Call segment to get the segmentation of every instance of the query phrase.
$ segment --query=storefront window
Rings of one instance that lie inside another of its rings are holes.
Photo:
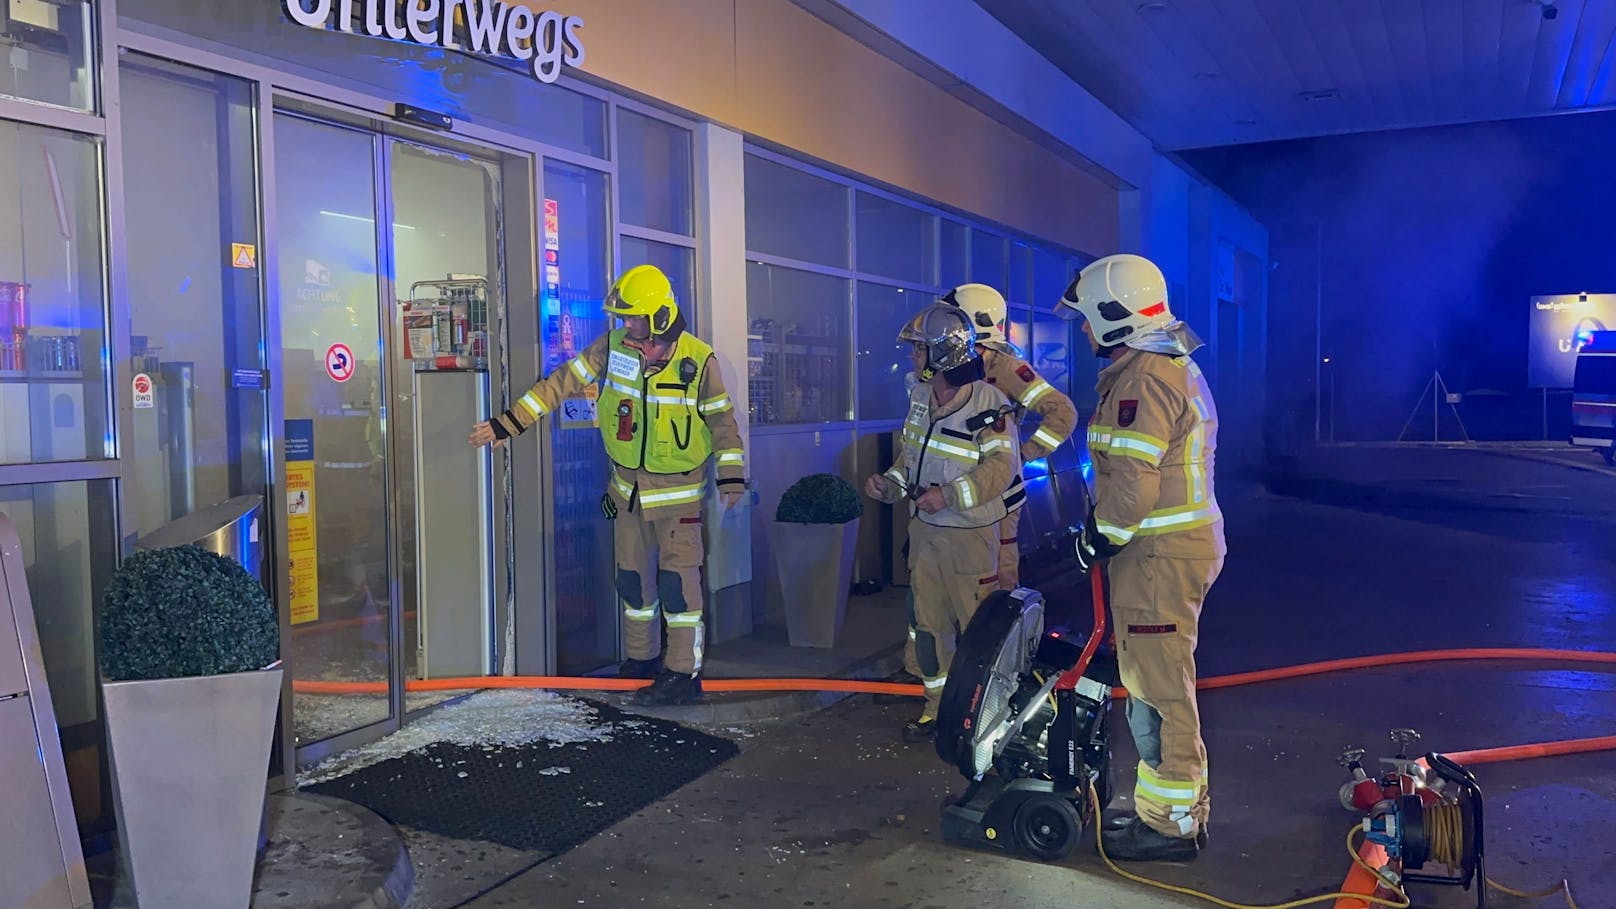
[[[619,216],[623,223],[686,236],[693,236],[693,188],[692,137],[689,130],[625,109],[619,109],[617,146],[620,180]]]
[[[670,280],[681,312],[687,321],[688,330],[699,334],[699,301],[696,295],[694,252],[691,248],[624,235],[621,239],[622,269],[642,264],[650,264],[662,270]]]
[[[912,207],[869,193],[857,192],[856,200],[857,269],[861,272],[919,284],[932,285],[936,269],[936,218]]]
[[[752,420],[759,424],[790,424],[839,422],[852,419],[850,376],[852,346],[849,328],[850,282],[842,278],[749,261],[747,271],[750,406]]]
[[[970,230],[965,225],[945,219],[941,221],[940,237],[941,241],[940,270],[940,285],[945,288],[957,287],[970,281],[970,260],[969,256]]]
[[[94,139],[38,127],[0,122],[0,464],[97,459],[110,456],[103,355],[105,332],[99,144]]]
[[[483,99],[492,103],[477,104],[478,110],[487,110],[486,119],[498,121],[512,131],[567,150],[603,159],[608,155],[608,115],[606,102],[556,85],[537,83],[526,74],[505,72],[497,79],[485,79],[490,86]],[[468,61],[470,65],[489,67],[487,63]]]
[[[1053,312],[1070,281],[1075,277],[1075,272],[1068,272],[1069,260],[1059,254],[1043,248],[1037,248],[1034,255],[1032,296],[1029,302],[1035,312]]]
[[[1030,359],[1028,351],[1030,339],[1030,327],[1027,309],[1019,304],[1012,304],[1008,309],[1008,318],[1006,328],[1009,342],[1016,350],[1021,352],[1022,356]]]
[[[900,288],[862,282],[858,286],[857,314],[860,349],[858,353],[858,419],[865,421],[898,420],[905,416],[908,395],[903,378],[913,367],[910,354],[911,345],[897,341],[898,331],[931,299],[931,295],[906,291]]]
[[[558,669],[564,674],[584,674],[616,661],[619,655],[619,611],[612,579],[614,559],[612,525],[600,517],[600,497],[607,484],[608,459],[594,423],[548,419],[552,439],[552,463],[533,466],[554,478],[556,637]],[[545,373],[558,369],[610,327],[601,306],[614,275],[611,259],[610,181],[605,173],[548,159],[544,166],[544,254],[546,263],[541,303]],[[513,379],[513,396],[521,394],[521,377]]]
[[[131,54],[120,63],[120,82],[125,128],[123,140],[132,362],[127,375],[144,376],[150,392],[137,398],[131,420],[123,427],[134,531],[142,535],[195,510],[240,495],[266,492],[264,392],[254,373],[262,368],[258,219],[253,88],[246,82]]]
[[[20,538],[26,577],[77,816],[87,830],[107,826],[112,806],[105,800],[102,770],[104,764],[97,701],[98,672],[95,647],[95,606],[106,588],[118,559],[112,481],[91,481],[0,487],[0,513],[9,518]]]
[[[89,0],[6,0],[0,11],[0,44],[7,56],[0,66],[0,95],[86,111],[94,109],[96,100],[94,86],[92,11]]]
[[[980,230],[973,229],[970,254],[970,281],[987,285],[1003,292],[1007,285],[1007,251],[1005,238]]]
[[[847,187],[749,153],[745,158],[745,205],[747,250],[753,252],[839,268],[849,268],[849,208]]]
[[[1073,324],[1062,319],[1057,315],[1034,308],[1032,334],[1027,358],[1036,371],[1057,390],[1070,394],[1072,390],[1073,368],[1076,352],[1072,349]]]
[[[1025,243],[1012,241],[1010,245],[1010,266],[1008,280],[1003,290],[1009,300],[1025,303],[1033,303],[1032,297],[1033,247]]]

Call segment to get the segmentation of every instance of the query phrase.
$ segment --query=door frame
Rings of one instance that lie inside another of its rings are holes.
[[[511,156],[495,148],[398,125],[293,91],[275,90],[268,106],[271,132],[279,115],[365,136],[370,140],[374,198],[378,338],[381,353],[380,418],[386,454],[383,475],[386,491],[384,504],[389,607],[387,614],[389,717],[295,748],[297,762],[307,765],[397,731],[411,718],[405,699],[407,654],[404,613],[410,608],[420,609],[416,579],[405,577],[405,565],[418,563],[420,551],[409,560],[403,522],[414,521],[415,503],[404,499],[405,477],[416,470],[413,427],[401,432],[399,420],[414,419],[406,401],[412,389],[403,388],[402,353],[396,328],[400,291],[395,282],[397,248],[390,226],[395,220],[395,189],[391,169],[393,149],[400,143],[467,156],[498,168],[502,193]],[[498,593],[508,573],[508,536],[501,532],[499,519],[511,506],[504,494],[490,495],[490,551],[494,556],[494,608],[486,616],[492,649],[486,658],[498,666],[506,643],[497,631],[512,614],[508,604],[499,603]],[[502,206],[494,232],[497,249],[491,283],[497,282],[500,293],[498,312],[509,322],[510,297],[506,272],[506,213]],[[279,280],[278,235],[265,228],[265,277]],[[488,380],[493,397],[503,379],[491,357]],[[491,331],[491,353],[504,354],[508,340]],[[279,289],[264,300],[280,323]],[[279,177],[274,158],[266,151],[265,173]],[[284,385],[277,396],[284,421]],[[283,446],[276,445],[277,458],[284,457]],[[274,357],[280,358],[279,333]]]
[[[524,384],[542,369],[544,339],[537,304],[542,285],[540,263],[544,160],[566,162],[606,173],[613,191],[609,261],[616,266],[621,235],[647,233],[619,221],[616,200],[620,188],[616,122],[618,109],[631,109],[697,132],[697,121],[570,76],[561,78],[563,87],[606,104],[608,151],[603,158],[473,122],[458,122],[449,133],[413,129],[393,119],[397,98],[325,83],[316,71],[284,65],[245,49],[118,16],[106,1],[101,13],[107,112],[109,261],[114,315],[127,310],[121,273],[123,204],[117,150],[120,126],[116,108],[116,52],[127,49],[252,82],[257,106],[261,289],[265,303],[262,328],[266,339],[281,336],[279,300],[274,113],[283,102],[316,105],[322,114],[370,119],[382,131],[428,145],[469,144],[479,156],[498,156],[502,166],[505,304],[503,336],[492,342],[489,376],[492,408],[511,407],[512,376]],[[508,445],[493,459],[495,582],[495,646],[500,674],[546,674],[556,665],[554,548],[547,544],[554,534],[554,478],[544,466],[553,463],[549,433],[539,434],[536,459],[514,457]],[[293,739],[291,678],[288,674],[282,691],[281,746],[283,776],[271,779],[272,790],[294,785],[296,768],[385,734],[372,727],[299,749]],[[284,489],[284,401],[275,376],[284,369],[279,345],[266,345],[271,496]],[[285,521],[267,508],[270,555],[276,565],[277,598],[284,598],[289,580]],[[110,338],[114,355],[128,351],[128,323],[115,319]],[[694,242],[698,288],[705,269],[699,230]],[[284,602],[279,602],[282,638],[290,640],[289,614]],[[127,413],[127,388],[118,407]],[[691,243],[691,238],[669,238],[669,242]],[[517,559],[514,546],[527,547]]]

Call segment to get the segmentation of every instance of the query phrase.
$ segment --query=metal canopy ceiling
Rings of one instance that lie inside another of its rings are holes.
[[[1539,116],[1616,105],[1616,0],[976,0],[984,8],[1073,79],[1163,147],[1172,150],[1368,131]]]

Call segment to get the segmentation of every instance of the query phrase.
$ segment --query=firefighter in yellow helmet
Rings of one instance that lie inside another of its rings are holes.
[[[622,322],[554,373],[533,385],[511,409],[473,427],[470,443],[499,445],[523,432],[565,400],[584,396],[588,387],[598,388],[597,419],[612,471],[601,509],[615,527],[616,589],[624,608],[626,659],[619,668],[619,677],[655,679],[635,696],[641,704],[685,704],[700,698],[704,632],[700,570],[704,557],[701,516],[709,462],[716,460],[718,492],[728,510],[745,490],[745,459],[732,405],[711,347],[688,331],[667,277],[654,266],[643,265],[628,270],[617,279],[604,302],[605,311]],[[667,623],[665,666],[659,656],[659,614]]]
[[[1202,343],[1169,309],[1164,276],[1151,261],[1135,255],[1113,255],[1085,267],[1055,309],[1065,318],[1080,319],[1095,352],[1107,361],[1098,378],[1099,406],[1087,430],[1095,470],[1094,507],[1077,549],[1083,568],[1107,558],[1120,677],[1128,692],[1127,717],[1140,757],[1135,788],[1136,813],[1103,832],[1105,850],[1112,858],[1140,861],[1192,860],[1205,845],[1210,807],[1206,755],[1198,712],[1194,656],[1203,601],[1222,569],[1226,552],[1222,516],[1212,488],[1218,417],[1209,385],[1190,356]]]
[[[896,462],[885,473],[870,476],[864,485],[867,496],[891,504],[906,502],[911,512],[909,556],[917,661],[926,696],[920,717],[905,726],[902,737],[912,743],[934,737],[937,713],[957,634],[965,630],[981,601],[997,588],[998,525],[1005,515],[1004,495],[1019,466],[1017,433],[1006,396],[986,382],[972,324],[957,307],[937,303],[916,316],[898,337],[913,344],[915,366],[923,382],[912,389]]]

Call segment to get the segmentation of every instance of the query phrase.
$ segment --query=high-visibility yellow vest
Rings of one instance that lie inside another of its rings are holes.
[[[646,375],[642,354],[624,343],[626,329],[616,329],[609,334],[607,367],[600,381],[597,420],[607,454],[618,466],[661,474],[686,473],[704,465],[712,453],[712,439],[699,408],[701,377],[714,353],[710,346],[689,332],[681,332],[666,366],[653,375]]]

